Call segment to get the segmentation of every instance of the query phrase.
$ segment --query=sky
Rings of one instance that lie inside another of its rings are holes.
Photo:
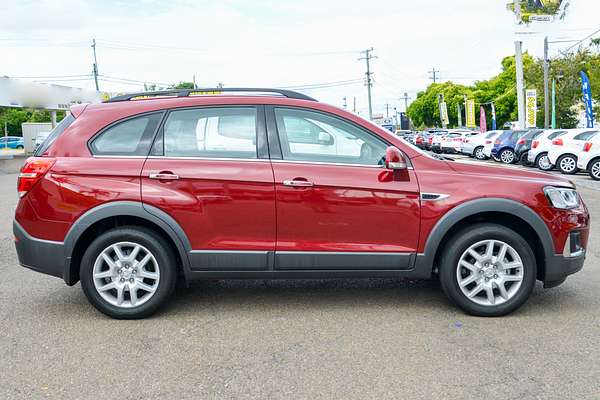
[[[431,82],[431,70],[436,68],[438,81],[450,80],[463,84],[486,79],[500,72],[500,62],[503,57],[514,54],[515,18],[506,8],[507,0],[295,0],[173,0],[169,1],[141,0],[67,1],[57,0],[23,1],[0,1],[0,75],[94,89],[94,83],[90,76],[93,62],[92,39],[96,39],[100,90],[113,92],[143,90],[143,82],[165,84],[195,80],[199,87],[213,87],[220,83],[230,87],[292,87],[325,102],[342,107],[346,96],[347,107],[352,110],[355,97],[357,113],[367,115],[367,89],[364,83],[366,66],[360,51],[373,47],[376,58],[372,59],[374,113],[387,114],[385,109],[403,111],[406,105],[401,97],[407,92],[411,100]],[[548,35],[553,40],[581,39],[600,28],[600,0],[571,0],[566,19],[552,23],[535,23],[518,35],[526,51],[540,58],[543,53],[543,36]],[[569,43],[551,44],[551,56],[568,47]]]

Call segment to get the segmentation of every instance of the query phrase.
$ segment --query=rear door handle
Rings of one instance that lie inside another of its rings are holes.
[[[175,174],[171,173],[163,172],[159,172],[161,173],[154,173],[149,175],[150,180],[151,179],[162,180],[178,180],[179,176]]]
[[[284,180],[283,183],[284,186],[301,187],[310,187],[314,186],[313,182],[306,181],[302,180]]]

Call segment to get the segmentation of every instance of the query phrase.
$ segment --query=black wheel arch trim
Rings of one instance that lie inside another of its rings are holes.
[[[422,270],[427,268],[431,271],[434,265],[435,257],[438,249],[445,244],[442,241],[445,235],[458,223],[465,218],[478,214],[488,212],[502,212],[513,215],[521,219],[525,222],[535,231],[541,242],[546,262],[555,256],[553,239],[547,226],[537,213],[527,206],[523,204],[513,200],[501,198],[484,198],[465,202],[453,208],[440,218],[428,236],[423,253],[418,254],[415,261],[415,269]],[[539,263],[538,268],[545,268],[545,264]]]
[[[73,224],[67,233],[64,240],[64,245],[65,263],[63,277],[65,281],[68,285],[76,284],[71,277],[71,269],[78,267],[72,265],[71,261],[73,252],[78,241],[82,234],[92,225],[97,222],[107,218],[123,216],[124,217],[131,216],[141,218],[158,226],[168,235],[175,245],[182,261],[184,273],[188,274],[190,270],[189,252],[191,251],[191,245],[187,236],[179,224],[170,216],[165,212],[153,206],[135,201],[115,201],[100,205],[89,210],[79,217]]]

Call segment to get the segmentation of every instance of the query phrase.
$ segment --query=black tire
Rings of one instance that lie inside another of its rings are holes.
[[[548,156],[548,153],[544,152],[545,153],[540,153],[536,158],[534,162],[535,166],[539,169],[543,171],[549,171],[553,169],[554,167],[553,165],[549,163],[549,160],[547,163],[543,163],[544,160],[547,160]]]
[[[80,278],[83,291],[92,305],[104,314],[117,319],[136,319],[148,317],[157,311],[159,307],[163,305],[172,294],[177,280],[177,266],[174,261],[175,257],[172,250],[161,236],[149,229],[137,226],[124,226],[109,230],[96,238],[89,246],[83,255],[80,267]],[[93,268],[95,261],[102,251],[111,245],[119,242],[131,242],[145,247],[155,258],[159,266],[160,278],[154,294],[143,304],[129,308],[124,308],[111,304],[102,297],[95,288],[93,276]]]
[[[483,153],[484,146],[479,146],[475,148],[473,152],[473,157],[474,157],[478,160],[484,160],[487,158]]]
[[[17,144],[16,149],[20,150],[24,149],[24,147],[20,145],[18,145]]]
[[[566,154],[558,158],[556,165],[559,171],[564,174],[572,175],[578,172],[579,170],[577,167],[577,157],[570,154]],[[565,168],[564,164],[574,165],[574,168]]]
[[[444,292],[451,301],[467,313],[475,316],[494,317],[505,315],[515,311],[524,304],[532,292],[536,281],[537,269],[535,257],[527,241],[516,232],[504,226],[491,223],[480,223],[461,230],[452,237],[442,252],[439,262],[439,276],[441,285]],[[491,239],[501,241],[512,247],[519,255],[523,264],[523,279],[520,286],[513,296],[500,305],[481,305],[469,299],[460,289],[457,276],[458,263],[464,252],[471,246],[481,241]]]
[[[499,157],[498,157],[500,161],[506,164],[514,164],[516,161],[516,156],[513,150],[509,149],[504,149],[499,153]]]
[[[526,166],[528,163],[528,152],[525,152],[521,154],[519,158],[519,163],[522,165]]]
[[[588,172],[591,178],[595,180],[600,180],[600,159],[596,159],[589,163],[588,166]]]

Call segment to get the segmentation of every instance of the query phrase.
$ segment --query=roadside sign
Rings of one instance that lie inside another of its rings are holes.
[[[471,100],[467,100],[467,122],[467,127],[474,128],[476,127],[475,116],[475,102],[472,98]]]
[[[537,93],[536,89],[527,89],[525,95],[526,93],[526,127],[531,128],[536,127],[537,107]]]

